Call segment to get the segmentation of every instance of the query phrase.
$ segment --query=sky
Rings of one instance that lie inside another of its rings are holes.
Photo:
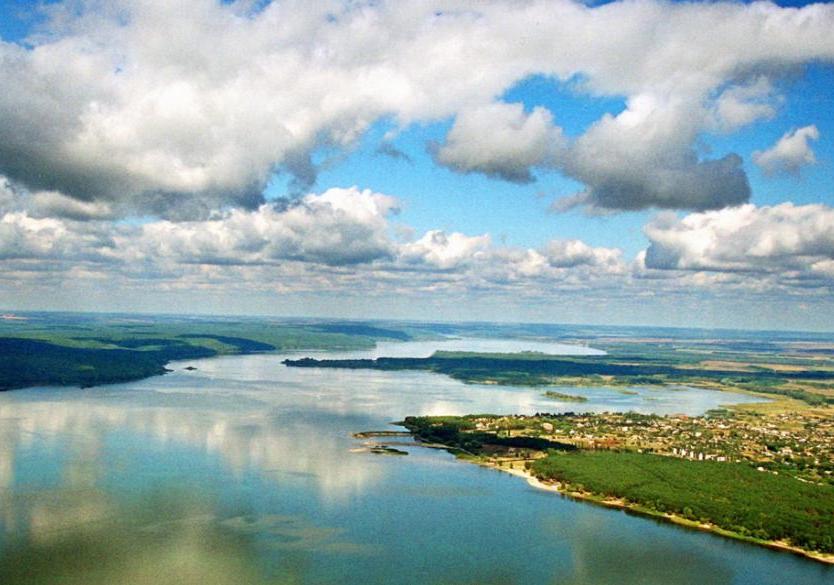
[[[633,0],[597,3],[556,0],[432,1],[75,0],[43,2],[0,0],[0,309],[57,310],[625,324],[834,331],[834,4]]]

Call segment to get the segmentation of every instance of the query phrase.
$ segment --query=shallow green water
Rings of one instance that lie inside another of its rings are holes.
[[[544,398],[543,390],[467,385],[430,373],[288,369],[279,364],[283,356],[256,355],[177,363],[173,374],[140,382],[93,389],[33,389],[0,395],[0,583],[156,584],[297,583],[553,584],[818,583],[834,582],[834,570],[804,559],[572,501],[534,489],[512,476],[462,463],[443,452],[407,446],[408,458],[350,452],[363,443],[350,437],[352,432],[390,428],[387,423],[409,414],[449,414],[573,410],[579,405]],[[730,400],[730,395],[697,390],[637,389],[635,396],[613,389],[571,390],[589,397],[581,409],[699,413]],[[433,348],[423,344],[384,345],[376,355],[421,355]]]

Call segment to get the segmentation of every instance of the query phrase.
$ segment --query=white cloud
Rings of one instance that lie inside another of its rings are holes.
[[[391,118],[401,125],[441,120],[488,107],[519,80],[536,73],[562,80],[581,78],[583,89],[594,95],[627,96],[630,106],[620,116],[602,119],[578,143],[564,172],[587,183],[588,202],[599,207],[634,209],[648,206],[705,209],[745,200],[745,175],[733,155],[699,162],[693,148],[699,133],[715,126],[716,112],[726,125],[736,126],[769,114],[768,101],[732,87],[765,84],[792,65],[834,58],[834,6],[821,4],[791,10],[768,3],[721,3],[615,2],[596,7],[566,0],[424,2],[420,0],[389,2],[274,2],[253,13],[246,3],[226,4],[208,0],[49,4],[52,18],[30,48],[0,43],[0,172],[33,191],[56,191],[83,201],[104,201],[118,214],[147,213],[186,218],[204,217],[227,204],[255,210],[263,202],[262,190],[275,168],[293,172],[302,185],[316,176],[310,155],[318,146],[349,147],[376,119]],[[520,167],[539,158],[540,148],[523,147],[517,152],[499,151],[489,142],[481,149],[450,137],[447,154],[455,165],[512,178],[526,178]],[[518,131],[537,145],[544,132],[545,111],[531,114]],[[649,180],[656,165],[659,185]]]
[[[413,242],[398,243],[391,235],[397,231],[390,221],[396,210],[396,198],[352,188],[308,195],[285,209],[264,205],[254,211],[232,210],[210,220],[182,222],[156,220],[140,225],[112,221],[36,218],[23,211],[7,212],[0,220],[0,257],[4,261],[3,281],[51,283],[58,287],[63,279],[120,282],[125,286],[142,286],[147,291],[184,290],[271,290],[289,294],[305,291],[336,293],[363,290],[376,294],[403,295],[456,291],[462,294],[508,293],[540,299],[560,291],[607,291],[615,295],[643,292],[675,294],[693,287],[713,294],[733,290],[801,294],[830,287],[834,268],[834,209],[821,205],[758,207],[750,205],[677,217],[671,213],[660,214],[644,228],[651,245],[632,262],[626,262],[620,249],[594,246],[576,239],[553,239],[539,249],[495,245],[488,234],[474,235],[432,229]]]
[[[672,214],[662,214],[645,227],[645,232],[651,243],[645,254],[645,264],[648,268],[696,271],[711,271],[771,273],[786,278],[795,278],[814,273],[824,275],[834,256],[834,209],[825,205],[796,205],[785,203],[780,205],[759,207],[751,204],[717,211],[691,214],[679,219]]]
[[[111,219],[114,215],[108,203],[97,201],[84,201],[65,196],[61,193],[52,191],[41,191],[32,193],[24,187],[16,185],[5,176],[0,175],[0,215],[11,212],[24,212],[36,218],[64,218],[76,220]]]
[[[814,262],[810,267],[811,271],[834,281],[834,259],[824,259]]]
[[[138,225],[91,220],[86,215],[81,222],[68,219],[34,217],[27,211],[8,212],[0,218],[0,258],[98,262],[124,265],[121,269],[142,276],[144,272],[166,271],[175,265],[220,265],[277,264],[290,261],[331,266],[343,266],[393,257],[396,249],[388,234],[388,217],[397,211],[395,198],[352,187],[347,189],[333,188],[321,194],[310,194],[283,210],[266,203],[253,211],[234,209],[209,220],[177,222],[158,220]],[[118,270],[110,265],[106,270]]]
[[[799,175],[801,168],[816,163],[816,157],[809,143],[812,140],[818,140],[820,135],[816,125],[809,125],[786,133],[770,148],[764,151],[757,151],[753,153],[753,160],[767,175],[784,174]]]
[[[586,184],[586,190],[578,197],[571,198],[572,204],[584,204],[599,208],[632,210],[653,207],[672,209],[713,209],[741,203],[749,200],[750,188],[738,155],[730,154],[720,159],[700,161],[693,145],[704,123],[705,113],[698,102],[680,97],[660,98],[650,94],[641,94],[630,99],[625,110],[616,116],[606,115],[581,136],[571,148],[564,165],[566,173]]]
[[[565,142],[560,128],[554,125],[551,113],[542,107],[534,108],[529,114],[525,114],[523,104],[492,103],[488,105],[466,110],[458,114],[444,144],[437,146],[435,157],[438,162],[459,172],[479,172],[513,182],[524,183],[532,181],[531,167],[542,165],[553,165],[559,150],[563,148]]]
[[[539,250],[494,245],[489,234],[473,235],[431,229],[415,241],[399,243],[391,235],[408,229],[391,223],[398,206],[396,198],[353,187],[331,189],[319,194],[310,194],[282,208],[267,203],[254,210],[231,209],[210,219],[195,221],[155,220],[140,224],[90,218],[39,218],[24,210],[8,212],[0,219],[0,257],[4,258],[7,276],[18,271],[43,272],[33,278],[58,282],[63,278],[102,279],[121,278],[169,289],[196,287],[203,281],[219,286],[278,287],[284,291],[353,289],[357,286],[395,293],[402,287],[424,290],[501,290],[508,287],[531,290],[554,283],[572,287],[625,272],[620,250],[594,247],[578,240],[554,240]]]
[[[252,211],[234,209],[215,219],[187,222],[156,221],[142,226],[138,235],[130,234],[120,239],[120,246],[138,259],[155,261],[164,260],[197,264],[266,264],[290,260],[337,266],[367,262],[391,256],[395,251],[389,238],[387,217],[396,211],[397,201],[392,197],[353,187],[348,189],[332,188],[319,195],[309,194],[283,211],[267,203]]]
[[[584,265],[596,267],[602,272],[610,271],[615,272],[621,271],[623,267],[621,250],[612,248],[593,247],[580,240],[552,240],[545,248],[544,254],[550,266],[558,268],[571,268]]]
[[[270,310],[277,295],[295,306],[322,308],[338,298],[337,314],[351,304],[411,307],[410,317],[436,304],[457,303],[464,314],[507,317],[536,305],[547,314],[569,303],[598,308],[585,313],[587,320],[610,314],[613,306],[627,311],[677,302],[725,302],[743,295],[746,301],[788,305],[792,302],[812,303],[829,298],[834,272],[834,210],[823,205],[758,207],[752,205],[688,215],[661,214],[645,228],[652,245],[628,263],[619,249],[594,246],[575,239],[554,239],[538,249],[493,244],[488,234],[474,235],[431,230],[415,241],[400,243],[391,237],[400,226],[392,223],[396,199],[350,187],[307,196],[287,208],[263,206],[254,211],[230,210],[209,220],[182,222],[154,220],[142,225],[109,220],[78,220],[32,217],[24,211],[7,212],[0,220],[0,286],[5,298],[45,298],[61,289],[61,299],[75,291],[81,304],[97,297],[109,308],[128,308],[125,298],[143,303],[165,298],[192,299],[173,309],[187,310],[195,298],[204,306],[223,298],[225,310],[252,311],[251,299],[258,299],[260,310]]]
[[[760,76],[746,84],[742,84],[731,86],[724,90],[715,101],[714,108],[714,124],[717,129],[728,132],[749,124],[760,119],[769,119],[776,115],[776,106],[780,100],[776,97],[776,93],[771,80],[764,76]]]
[[[500,290],[511,291],[524,297],[546,297],[559,291],[594,290],[608,289],[617,285],[624,286],[628,279],[628,268],[622,259],[622,250],[592,246],[579,240],[555,240],[550,241],[538,250],[513,247],[495,247],[482,254],[466,269],[464,282],[473,290]]]
[[[10,212],[0,217],[0,260],[31,259],[71,261],[94,261],[99,262],[108,261],[107,248],[111,243],[109,235],[101,230],[89,229],[74,229],[74,226],[59,219],[47,218],[38,219],[29,216],[24,212]]]
[[[483,254],[490,244],[490,239],[489,235],[469,236],[456,232],[448,234],[441,230],[431,230],[418,240],[412,243],[405,244],[400,247],[399,256],[402,261],[407,264],[425,264],[441,270],[456,268]]]

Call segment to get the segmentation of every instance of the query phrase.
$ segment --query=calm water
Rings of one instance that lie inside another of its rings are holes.
[[[387,424],[408,414],[462,414],[476,412],[533,412],[577,409],[696,413],[743,397],[697,390],[635,388],[636,394],[625,394],[619,389],[566,389],[590,398],[584,405],[564,404],[544,398],[541,389],[465,385],[432,373],[294,369],[281,366],[282,355],[255,355],[176,363],[172,374],[139,382],[92,389],[36,389],[0,394],[0,583],[141,584],[323,583],[518,584],[681,584],[685,583],[794,584],[834,582],[834,571],[814,562],[568,500],[533,488],[512,476],[460,462],[443,452],[407,446],[408,457],[389,457],[350,452],[362,443],[350,437],[352,432],[390,428]],[[528,349],[562,354],[586,349],[474,340],[444,342],[448,348],[505,351]],[[388,344],[360,355],[429,355],[438,343]]]

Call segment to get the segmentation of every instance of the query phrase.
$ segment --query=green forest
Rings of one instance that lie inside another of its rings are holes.
[[[419,440],[425,443],[442,445],[454,451],[459,451],[468,455],[476,456],[493,447],[534,450],[538,451],[551,449],[569,451],[576,450],[575,446],[538,437],[520,436],[499,436],[493,432],[476,432],[473,420],[477,415],[461,417],[444,417],[440,416],[424,417],[417,417],[409,416],[399,424],[405,427]]]
[[[762,540],[785,540],[798,547],[830,553],[834,551],[834,486],[803,483],[791,477],[760,471],[744,463],[692,461],[646,454],[605,451],[579,451],[569,454],[555,453],[531,463],[531,471],[538,478],[563,482],[570,491],[587,492],[604,496],[624,499],[657,513],[672,513],[696,522],[709,523],[742,536]]]

